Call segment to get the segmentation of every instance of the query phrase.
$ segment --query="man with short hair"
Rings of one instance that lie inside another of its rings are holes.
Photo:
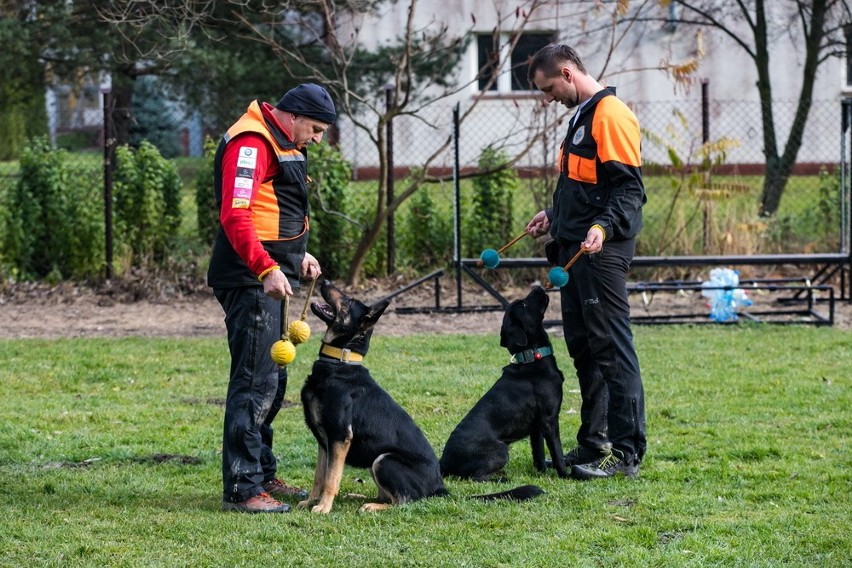
[[[287,383],[287,368],[277,366],[270,356],[271,347],[281,336],[282,312],[281,301],[299,287],[299,278],[315,279],[322,273],[317,259],[306,252],[309,232],[308,212],[307,146],[319,142],[337,115],[328,91],[316,84],[302,84],[286,92],[275,106],[254,100],[239,120],[224,135],[214,159],[214,183],[221,225],[214,244],[208,274],[208,283],[224,310],[231,361],[229,384],[225,407],[222,454],[223,510],[257,513],[281,513],[291,509],[278,498],[307,496],[304,491],[291,487],[276,477],[277,464],[272,450],[273,432],[271,424],[281,407]]]
[[[641,171],[639,124],[633,112],[615,96],[615,90],[606,88],[588,74],[576,51],[567,45],[551,44],[538,51],[529,65],[529,79],[543,94],[547,103],[556,102],[576,110],[558,156],[559,175],[552,208],[537,213],[526,228],[534,238],[549,233],[553,239],[546,247],[548,259],[555,265],[564,266],[580,249],[586,253],[570,268],[570,279],[560,290],[565,341],[576,368],[581,394],[581,424],[577,434],[578,445],[566,453],[566,464],[572,467],[572,477],[584,480],[617,475],[636,476],[646,449],[646,440],[643,387],[631,329],[626,283],[628,269],[635,253],[635,238],[643,226],[641,209],[646,200]]]

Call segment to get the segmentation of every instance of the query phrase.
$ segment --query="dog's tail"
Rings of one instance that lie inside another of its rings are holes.
[[[490,501],[502,499],[520,501],[528,500],[545,493],[542,489],[535,485],[524,485],[505,491],[496,493],[472,496],[471,498],[486,501]]]

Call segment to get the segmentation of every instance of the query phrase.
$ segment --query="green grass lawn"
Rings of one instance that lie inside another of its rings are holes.
[[[220,512],[220,442],[228,360],[224,339],[18,340],[0,342],[0,491],[3,515],[0,560],[2,566],[526,566],[848,566],[852,545],[850,533],[850,412],[852,397],[852,332],[829,328],[745,325],[637,327],[635,333],[645,381],[649,446],[640,477],[583,483],[533,471],[527,443],[514,444],[507,473],[512,484],[537,483],[547,494],[527,503],[478,503],[467,496],[506,488],[501,484],[448,480],[452,498],[424,500],[373,515],[356,512],[363,499],[340,497],[328,517],[297,509],[287,515],[243,515]],[[366,363],[380,383],[412,414],[439,453],[453,426],[498,377],[507,358],[495,335],[381,337],[381,323]],[[298,405],[283,409],[275,424],[281,478],[306,488],[311,483],[316,451]],[[579,397],[563,341],[555,339],[556,355],[567,378],[561,421],[564,442],[570,445],[578,424]],[[293,362],[287,398],[294,401],[318,347],[316,333]],[[340,493],[376,494],[369,472],[347,468]]]

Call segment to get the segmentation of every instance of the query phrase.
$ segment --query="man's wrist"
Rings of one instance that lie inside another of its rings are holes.
[[[280,269],[280,266],[276,264],[266,269],[258,275],[258,279],[261,283],[272,271]]]
[[[598,224],[593,224],[590,229],[592,229],[596,228],[600,230],[602,234],[603,240],[605,241],[607,237],[607,235],[606,231],[602,225]]]

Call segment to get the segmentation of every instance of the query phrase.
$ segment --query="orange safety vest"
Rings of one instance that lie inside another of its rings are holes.
[[[233,208],[250,208],[252,225],[265,250],[294,284],[298,285],[300,266],[306,250],[309,230],[309,215],[306,154],[296,147],[277,126],[266,120],[257,101],[253,101],[243,116],[229,128],[220,142],[214,161],[214,184],[217,206],[223,208],[223,186],[222,159],[226,146],[241,134],[249,132],[261,135],[269,144],[278,162],[277,172],[261,181],[252,200],[235,192],[230,197],[232,203],[224,205]],[[249,269],[247,262],[237,254],[221,227],[215,241],[208,274],[208,284],[215,288],[224,288],[260,284],[255,273]],[[251,179],[251,170],[240,172],[243,165],[241,159],[237,166],[237,176],[241,173]],[[251,166],[252,162],[246,162],[245,167]]]

